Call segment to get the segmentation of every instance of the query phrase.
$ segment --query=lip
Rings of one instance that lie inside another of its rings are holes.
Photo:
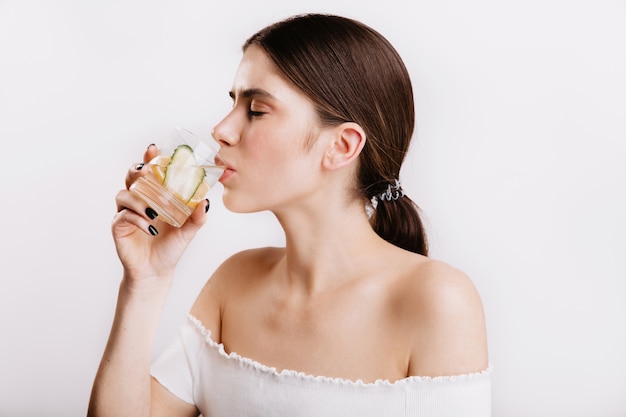
[[[215,160],[216,164],[222,166],[226,167],[222,175],[220,176],[219,181],[222,182],[224,181],[235,173],[236,171],[228,162],[224,161],[221,157],[217,156],[216,156]]]
[[[231,168],[227,167],[222,174],[219,179],[219,182],[223,183],[235,173],[236,171]]]

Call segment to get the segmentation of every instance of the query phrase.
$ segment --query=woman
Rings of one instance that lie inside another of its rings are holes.
[[[222,177],[224,206],[235,212],[273,211],[286,233],[286,247],[247,250],[226,260],[206,283],[174,343],[150,369],[151,348],[157,325],[180,255],[207,218],[208,201],[200,204],[180,230],[158,222],[152,210],[126,189],[117,194],[118,211],[111,228],[124,271],[113,328],[94,384],[89,413],[93,416],[310,416],[406,416],[489,416],[490,388],[484,317],[479,297],[470,280],[460,271],[427,257],[426,238],[414,203],[403,193],[398,177],[414,128],[414,107],[409,76],[395,49],[378,33],[357,21],[335,16],[303,14],[260,30],[244,44],[244,53],[231,90],[232,110],[214,129],[213,136],[221,145],[220,155],[228,168]],[[127,186],[144,173],[141,163],[127,174]],[[143,157],[146,162],[159,151],[152,145]]]

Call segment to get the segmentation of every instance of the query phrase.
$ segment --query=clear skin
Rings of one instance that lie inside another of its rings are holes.
[[[484,370],[488,365],[485,323],[481,301],[469,277],[449,265],[397,248],[378,237],[369,224],[362,200],[349,198],[359,154],[367,139],[359,124],[347,123],[327,129],[317,126],[312,103],[279,75],[269,59],[258,47],[252,46],[244,54],[231,91],[233,109],[214,129],[213,136],[223,145],[220,154],[230,168],[222,178],[225,206],[236,212],[273,211],[286,233],[286,247],[255,249],[238,253],[224,262],[207,282],[190,311],[211,331],[213,339],[233,351],[272,367],[353,380],[374,381],[378,379],[398,380],[412,375],[433,376],[462,374]],[[175,397],[149,376],[151,348],[158,321],[173,278],[174,268],[187,245],[206,220],[203,202],[180,230],[149,219],[144,213],[145,204],[125,189],[116,198],[118,209],[112,227],[116,247],[124,269],[114,324],[93,388],[89,414],[95,416],[198,416],[198,410]],[[144,173],[132,167],[127,176],[126,187]],[[143,159],[149,161],[159,150],[150,146]],[[147,227],[152,223],[158,226],[159,236],[151,236]],[[304,145],[310,137],[315,138],[312,147]]]

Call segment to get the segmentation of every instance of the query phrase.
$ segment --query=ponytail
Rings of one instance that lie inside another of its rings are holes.
[[[403,249],[426,256],[428,256],[428,244],[426,234],[419,213],[419,208],[404,192],[398,179],[395,179],[394,184],[388,183],[385,192],[379,192],[372,197],[366,208],[372,227],[378,235],[390,243]],[[384,182],[377,182],[377,185],[384,184]],[[367,195],[368,191],[362,191]]]
[[[428,256],[428,243],[425,231],[419,213],[419,207],[410,198],[405,195],[395,200],[382,200],[376,197],[377,205],[370,219],[374,231],[381,237],[390,243],[403,249],[426,256]]]

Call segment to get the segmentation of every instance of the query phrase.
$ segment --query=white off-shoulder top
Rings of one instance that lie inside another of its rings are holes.
[[[408,416],[431,417],[488,417],[491,413],[491,367],[479,373],[445,377],[422,377],[414,376],[393,382],[381,380],[371,383],[319,376],[314,376],[290,370],[279,371],[233,352],[227,353],[222,345],[213,341],[210,333],[199,320],[190,315],[171,344],[152,365],[151,373],[165,388],[184,401],[195,405],[204,417],[243,417],[247,416],[314,417],[336,416],[347,417],[392,417]]]

